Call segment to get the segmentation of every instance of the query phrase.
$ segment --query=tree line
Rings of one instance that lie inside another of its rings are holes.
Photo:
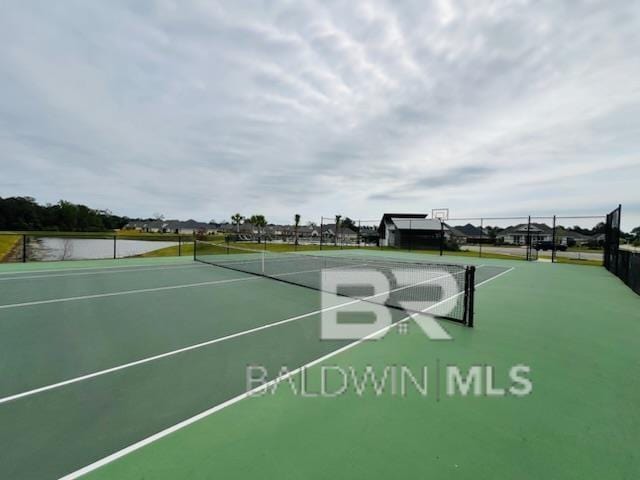
[[[117,216],[106,210],[96,210],[80,204],[76,204],[62,200],[55,204],[40,205],[31,197],[12,197],[4,198],[0,197],[0,230],[21,231],[35,231],[39,230],[58,231],[83,231],[87,232],[112,230],[122,228],[130,219],[126,217]]]

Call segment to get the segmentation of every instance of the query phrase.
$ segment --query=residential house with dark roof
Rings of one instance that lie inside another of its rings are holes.
[[[490,237],[486,231],[478,226],[468,223],[466,225],[460,226],[449,226],[452,238],[456,240],[456,242],[460,244],[469,243],[485,243],[490,241]]]
[[[133,221],[126,224],[123,228],[126,230],[133,230],[150,233],[165,233],[191,235],[195,233],[202,233],[211,234],[216,233],[217,229],[216,225],[196,221],[191,219],[186,221],[170,220]]]
[[[532,222],[531,224],[524,223],[509,227],[497,233],[496,239],[498,243],[513,245],[526,245],[528,236],[531,238],[531,243],[535,244],[539,242],[552,242],[554,237],[553,228],[543,223],[536,223]],[[556,228],[555,237],[556,244],[567,245],[584,245],[593,241],[594,236],[587,235],[560,226]]]
[[[332,242],[345,243],[356,243],[358,236],[357,232],[348,227],[341,225],[337,228],[335,223],[331,224],[325,224],[321,226],[323,242],[331,243]]]

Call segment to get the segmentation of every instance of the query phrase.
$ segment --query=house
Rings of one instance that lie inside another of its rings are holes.
[[[188,235],[192,235],[197,233],[210,234],[216,233],[217,229],[216,225],[200,222],[191,219],[186,221],[172,220],[162,220],[136,221],[127,223],[123,228],[126,230],[135,230],[140,232],[153,233],[166,233]]]
[[[383,246],[392,246],[402,248],[438,248],[443,238],[446,239],[451,238],[451,233],[450,228],[439,219],[431,219],[427,218],[427,214],[408,214],[384,213],[378,229],[380,237],[380,244]]]
[[[122,230],[131,230],[141,232],[143,231],[143,224],[147,222],[132,221],[123,226]]]
[[[554,241],[554,232],[553,228],[543,223],[536,223],[532,222],[531,224],[524,223],[509,227],[499,232],[496,236],[496,242],[511,245],[526,245],[530,243],[534,245],[539,242],[550,242]],[[565,245],[569,246],[576,245],[586,245],[594,241],[594,236],[586,235],[576,231],[560,226],[555,228],[555,243],[559,245]],[[526,239],[530,238],[529,242]]]
[[[319,238],[320,234],[319,228],[315,226],[309,225],[304,226],[298,226],[298,234],[299,238],[311,238],[315,239]]]
[[[190,235],[197,234],[211,234],[216,233],[217,229],[214,225],[196,221],[192,219],[186,221],[172,220],[166,220],[164,227],[164,231],[169,233]]]
[[[449,226],[452,238],[456,240],[457,243],[461,244],[470,243],[474,244],[481,243],[486,243],[490,241],[490,237],[486,230],[470,223],[465,224],[467,225],[453,227]]]
[[[364,245],[374,245],[379,246],[380,236],[379,232],[377,227],[369,225],[364,226],[360,226],[359,230],[360,240]]]
[[[496,236],[497,243],[520,246],[530,244],[528,243],[534,244],[538,242],[543,242],[552,241],[553,229],[544,223],[535,223],[524,223],[508,227],[498,232]],[[526,240],[530,238],[529,242]]]
[[[141,221],[136,221],[127,223],[122,229],[129,230],[133,230],[141,232],[150,233],[164,233],[164,228],[165,222],[162,220],[145,220]]]
[[[272,224],[267,226],[265,232],[270,239],[275,239],[287,242],[293,242],[296,236],[296,229],[295,225],[276,225]],[[297,228],[298,241],[305,241],[318,240],[320,236],[319,228],[311,225],[299,225]]]
[[[568,229],[560,226],[556,228],[556,243],[571,246],[575,245],[579,246],[583,246],[593,244],[597,244],[597,235],[587,235],[571,229]]]
[[[357,242],[358,237],[358,233],[350,228],[341,225],[336,230],[336,223],[332,224],[326,224],[321,227],[322,232],[322,236],[323,242],[328,243],[336,242],[339,243],[353,243]]]

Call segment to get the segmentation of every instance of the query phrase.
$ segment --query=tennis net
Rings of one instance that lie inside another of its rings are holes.
[[[398,260],[362,254],[350,256],[337,254],[327,255],[314,252],[279,253],[241,248],[227,244],[220,244],[202,241],[195,241],[194,260],[219,267],[264,277],[291,284],[402,310],[411,313],[421,313],[458,322],[473,327],[474,283],[475,267],[441,263]]]

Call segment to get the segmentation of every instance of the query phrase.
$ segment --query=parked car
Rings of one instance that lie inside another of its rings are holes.
[[[535,244],[534,247],[537,250],[542,250],[544,251],[549,250],[553,250],[554,246],[553,242],[549,241],[540,241]],[[560,244],[556,244],[555,246],[555,250],[558,251],[566,251],[567,249],[567,245]]]

